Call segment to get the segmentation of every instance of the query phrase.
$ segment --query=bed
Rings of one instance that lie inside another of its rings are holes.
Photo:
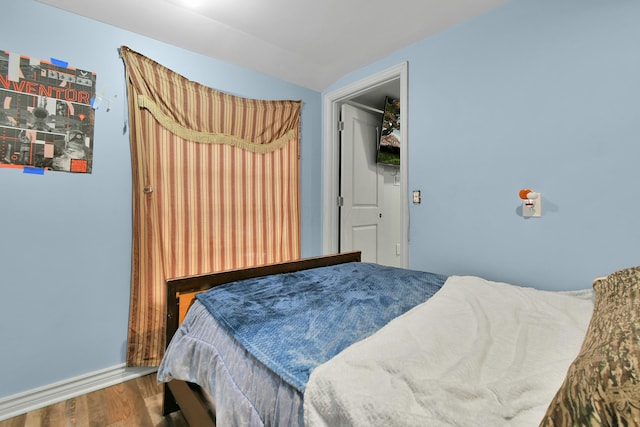
[[[232,282],[276,274],[280,274],[354,262],[360,262],[361,256],[359,251],[309,258],[276,264],[191,277],[171,279],[167,281],[167,300],[166,343],[174,343],[173,338],[179,330],[179,324],[182,320],[182,313],[186,312],[184,305],[192,306],[185,320],[197,324],[201,317],[206,324],[203,329],[212,328],[222,334],[216,338],[226,344],[229,339],[221,328],[217,328],[213,321],[198,302],[189,298],[194,294]],[[163,408],[164,414],[180,409],[191,426],[214,426],[216,418],[222,418],[220,407],[225,407],[226,393],[221,392],[216,402],[213,396],[216,391],[203,389],[197,382],[206,383],[207,381],[199,380],[188,373],[181,372],[167,365],[179,363],[189,364],[189,360],[183,361],[172,357],[172,348],[170,344],[158,373],[158,379],[165,382]],[[249,370],[257,364],[250,354],[246,354],[242,348],[234,347],[228,351],[245,355],[248,366],[244,369]],[[257,375],[265,382],[273,381],[273,375],[263,367],[259,367]],[[281,393],[287,393],[291,401],[301,400],[292,388],[283,383]],[[236,410],[240,412],[251,412],[250,407],[238,410],[237,406],[243,404],[231,399],[227,413]],[[181,354],[185,360],[193,356]],[[226,373],[222,373],[221,378],[227,378]],[[183,320],[181,327],[186,327]],[[181,298],[184,294],[188,298]]]
[[[617,425],[611,419],[622,425],[640,425],[640,394],[636,376],[639,349],[637,287],[640,270],[628,269],[594,281],[593,289],[571,292],[547,292],[473,277],[429,275],[430,291],[421,290],[400,310],[385,314],[372,329],[357,324],[357,318],[349,318],[342,329],[360,331],[316,359],[314,350],[301,355],[287,342],[288,334],[280,334],[274,343],[293,352],[296,363],[302,360],[302,378],[279,371],[280,358],[275,367],[259,348],[232,333],[248,320],[241,318],[238,325],[212,317],[218,306],[247,304],[242,309],[253,313],[253,302],[239,299],[229,304],[219,304],[230,282],[248,287],[264,277],[336,268],[349,269],[360,262],[360,253],[356,252],[168,281],[167,353],[158,371],[158,380],[165,382],[165,414],[180,407],[191,426],[223,425],[300,425],[315,426],[358,425],[561,426],[589,417],[592,425]],[[217,295],[207,302],[209,291],[200,294],[178,327],[179,294],[210,289]],[[597,380],[604,384],[586,398],[581,386],[595,387]],[[332,338],[324,338],[318,351],[322,353]],[[259,327],[246,335],[260,335]],[[616,383],[611,385],[611,372],[615,372]],[[393,274],[414,274],[400,269]],[[393,281],[393,288],[408,279]],[[281,300],[289,305],[289,294]]]

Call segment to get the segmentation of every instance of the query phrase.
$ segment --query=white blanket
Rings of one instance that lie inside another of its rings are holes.
[[[568,367],[579,351],[593,309],[592,290],[571,293],[549,292],[488,281],[475,277],[452,276],[434,297],[391,322],[375,334],[351,346],[312,372],[304,397],[305,426],[521,426],[526,427],[537,426],[565,376]]]

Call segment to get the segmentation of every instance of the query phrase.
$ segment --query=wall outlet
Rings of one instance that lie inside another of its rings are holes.
[[[523,217],[541,217],[542,209],[542,197],[538,194],[537,198],[529,201],[524,199],[522,206],[522,211]]]

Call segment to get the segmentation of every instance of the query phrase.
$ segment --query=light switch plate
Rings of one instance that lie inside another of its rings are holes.
[[[421,202],[421,194],[420,190],[414,190],[413,193],[413,204],[420,204]]]

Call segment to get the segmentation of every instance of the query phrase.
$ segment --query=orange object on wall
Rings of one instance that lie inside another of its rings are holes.
[[[533,191],[529,189],[521,189],[519,193],[519,197],[524,200],[528,198],[527,195]]]

